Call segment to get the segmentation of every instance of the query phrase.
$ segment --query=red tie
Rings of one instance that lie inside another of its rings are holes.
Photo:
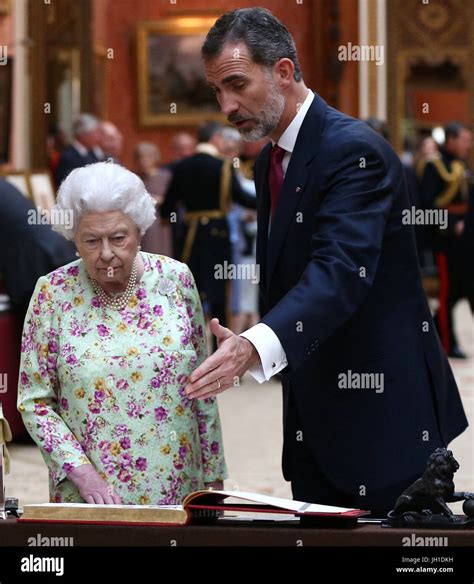
[[[282,186],[284,180],[284,176],[282,164],[282,161],[286,153],[286,151],[276,144],[272,147],[270,159],[269,180],[269,185],[271,197],[271,211],[272,221],[275,215],[279,200]]]

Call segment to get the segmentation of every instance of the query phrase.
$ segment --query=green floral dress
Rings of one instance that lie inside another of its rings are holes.
[[[187,377],[206,357],[205,330],[201,305],[191,272],[186,265],[167,257],[142,253],[145,270],[127,307],[120,311],[101,307],[81,259],[71,263],[39,279],[25,320],[19,381],[18,406],[27,429],[40,448],[49,470],[51,502],[84,502],[75,485],[66,478],[68,472],[79,465],[89,463],[112,485],[125,504],[179,504],[188,493],[204,487],[204,483],[227,477],[216,398],[190,401],[184,394]]]

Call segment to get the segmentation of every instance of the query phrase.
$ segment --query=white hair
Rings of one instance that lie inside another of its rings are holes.
[[[77,228],[83,216],[89,213],[96,213],[114,211],[120,211],[127,215],[136,224],[142,236],[155,220],[155,201],[147,191],[143,182],[137,175],[120,165],[109,162],[98,162],[73,170],[62,183],[59,189],[55,209],[58,217],[72,215],[72,221],[54,222],[53,229],[69,240],[73,239]]]
[[[223,127],[220,132],[221,135],[224,140],[234,142],[241,142],[242,138],[239,131],[235,128],[227,127]]]
[[[77,136],[83,133],[87,133],[92,131],[99,127],[100,123],[97,117],[87,113],[83,113],[76,118],[73,123],[73,135]]]

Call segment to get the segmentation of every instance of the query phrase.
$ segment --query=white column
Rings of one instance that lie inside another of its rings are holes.
[[[377,118],[380,120],[387,121],[387,78],[388,56],[387,31],[386,7],[386,0],[377,0],[377,44],[383,48],[384,54],[384,65],[377,65]]]
[[[30,121],[30,79],[28,75],[27,59],[28,55],[27,44],[27,0],[15,0],[13,7],[13,39],[15,51],[14,55],[12,89],[13,94],[12,107],[12,164],[15,169],[25,169],[30,167],[30,137],[29,133]]]
[[[369,117],[369,92],[368,62],[364,61],[359,61],[359,117],[362,119]],[[368,45],[368,0],[359,0],[359,45]]]

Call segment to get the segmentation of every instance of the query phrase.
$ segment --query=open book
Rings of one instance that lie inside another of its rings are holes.
[[[60,522],[159,525],[184,525],[194,522],[216,519],[226,511],[262,514],[293,514],[298,517],[335,518],[354,519],[369,512],[360,510],[313,504],[252,493],[237,491],[202,490],[191,493],[185,499],[182,505],[172,506],[132,505],[59,504],[55,503],[24,505],[23,514],[19,521],[32,522]],[[230,502],[228,499],[238,499]]]

